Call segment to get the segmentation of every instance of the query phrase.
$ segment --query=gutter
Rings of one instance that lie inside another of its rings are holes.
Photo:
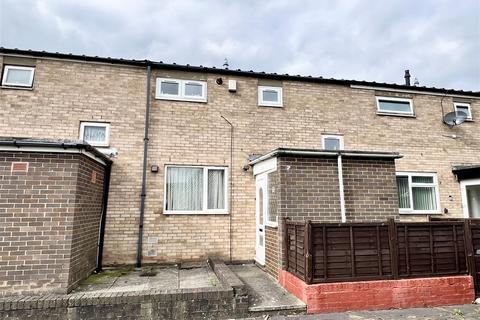
[[[146,175],[148,156],[149,129],[149,120],[151,96],[150,89],[151,91],[151,67],[149,64],[147,67],[147,91],[145,117],[144,141],[143,164],[142,172],[141,193],[140,214],[139,218],[137,252],[136,267],[139,268],[142,266],[143,234],[145,205],[146,191]]]

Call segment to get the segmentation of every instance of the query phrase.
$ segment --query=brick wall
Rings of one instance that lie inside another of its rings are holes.
[[[283,218],[287,217],[294,221],[304,221],[308,220],[326,222],[341,222],[341,216],[337,158],[279,157],[277,166],[280,177],[278,181],[272,180],[280,194],[277,205],[279,209],[279,225],[276,233],[270,232],[269,246],[277,250],[266,250],[268,268],[269,272],[275,275],[274,260],[279,270],[283,262],[283,227],[281,222]],[[343,158],[343,175],[345,203],[347,222],[364,221],[385,221],[389,218],[399,218],[394,160],[351,158]],[[272,244],[273,233],[275,234],[276,244]]]
[[[307,304],[307,313],[317,313],[338,312],[360,310],[370,310],[400,308],[428,307],[448,305],[470,304],[475,298],[472,276],[457,276],[426,278],[396,280],[366,281],[307,285],[300,279],[281,269],[279,279],[282,286]]]
[[[98,232],[98,221],[100,214],[98,203],[101,199],[101,182],[103,184],[103,169],[82,155],[62,154],[11,152],[0,152],[0,296],[21,293],[26,294],[48,292],[66,293],[70,285],[92,269],[92,263],[95,264],[96,236]],[[84,176],[91,167],[98,169],[97,183],[94,189],[89,189],[87,180],[79,175]],[[28,172],[11,172],[12,162],[28,162]],[[81,209],[76,206],[89,201],[91,203]],[[100,194],[93,195],[94,191]]]
[[[105,171],[102,165],[95,161],[86,157],[79,158],[75,197],[75,208],[73,224],[69,274],[69,288],[74,287],[78,281],[82,280],[88,276],[94,270],[96,265],[97,245],[98,240],[103,198],[104,176]]]
[[[454,98],[424,94],[397,94],[413,99],[416,118],[405,118],[376,115],[375,94],[392,95],[388,92],[351,88],[346,86],[290,81],[282,81],[284,108],[267,108],[258,106],[257,89],[259,78],[162,70],[154,70],[152,77],[151,133],[148,165],[158,164],[161,168],[158,174],[148,172],[145,223],[144,255],[147,262],[170,262],[203,258],[208,255],[214,255],[227,259],[242,260],[253,259],[255,247],[255,187],[251,171],[242,171],[249,154],[264,154],[278,147],[321,148],[321,133],[343,133],[346,149],[378,151],[398,151],[405,157],[397,161],[397,170],[438,172],[441,208],[448,208],[448,217],[462,217],[460,186],[451,172],[451,165],[455,163],[477,163],[480,155],[480,121],[469,122],[451,129],[441,123],[441,105],[451,112]],[[134,263],[138,231],[146,80],[146,70],[134,67],[38,58],[36,64],[34,90],[15,90],[0,88],[0,136],[27,136],[51,138],[78,138],[80,120],[111,122],[111,145],[119,150],[112,172],[104,256],[105,264]],[[163,216],[164,164],[181,164],[230,165],[230,127],[221,117],[221,114],[234,124],[234,165],[232,169],[233,187],[230,191],[232,204],[230,215]],[[208,84],[208,103],[159,100],[154,99],[155,81],[156,76],[205,80]],[[214,81],[221,76],[226,84],[230,78],[237,81],[237,93],[229,93],[225,85],[219,86]],[[473,118],[480,117],[480,99],[471,99]],[[424,215],[407,215],[401,219],[426,220]],[[454,133],[459,139],[447,138]]]

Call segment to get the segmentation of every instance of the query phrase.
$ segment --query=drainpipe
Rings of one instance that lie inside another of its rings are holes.
[[[104,241],[105,230],[107,209],[108,205],[108,200],[110,181],[112,163],[107,163],[104,174],[104,181],[103,196],[101,217],[99,229],[99,236],[97,244],[97,252],[96,267],[95,272],[97,273],[102,271],[102,261]]]
[[[346,223],[346,213],[345,204],[344,191],[343,174],[343,170],[342,157],[340,153],[338,156],[338,177],[339,185],[340,201],[341,215],[341,219],[342,223]]]
[[[144,212],[145,210],[146,186],[147,158],[148,154],[149,130],[150,97],[151,95],[150,91],[151,89],[151,67],[149,64],[147,67],[147,91],[145,117],[144,137],[143,166],[142,172],[141,197],[140,209],[139,224],[138,240],[137,245],[137,252],[136,267],[140,268],[142,264],[142,257],[143,235]]]
[[[233,188],[233,166],[234,162],[233,158],[234,156],[234,127],[232,123],[226,118],[222,115],[221,114],[221,118],[222,118],[229,124],[230,128],[230,168],[229,172],[230,174],[229,179],[230,185],[229,214],[229,256],[230,264],[232,261],[232,216]]]

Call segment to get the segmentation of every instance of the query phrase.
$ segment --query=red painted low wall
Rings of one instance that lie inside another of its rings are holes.
[[[285,270],[279,270],[279,281],[283,287],[307,304],[307,313],[313,313],[334,312],[360,310],[372,310],[398,308],[424,307],[472,303],[474,299],[474,291],[473,280],[471,276],[456,276],[410,279],[351,282],[316,284],[309,285]]]

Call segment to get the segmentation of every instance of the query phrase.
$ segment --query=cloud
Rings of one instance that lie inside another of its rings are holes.
[[[459,1],[435,0],[419,1],[407,0],[377,2],[364,0],[311,1],[264,0],[222,1],[218,0],[146,1],[85,0],[81,1],[49,0],[0,0],[0,46],[139,59],[143,58],[196,65],[221,66],[227,57],[232,68],[273,72],[402,83],[404,69],[410,69],[413,77],[417,77],[422,85],[480,91],[480,1],[474,0]]]

